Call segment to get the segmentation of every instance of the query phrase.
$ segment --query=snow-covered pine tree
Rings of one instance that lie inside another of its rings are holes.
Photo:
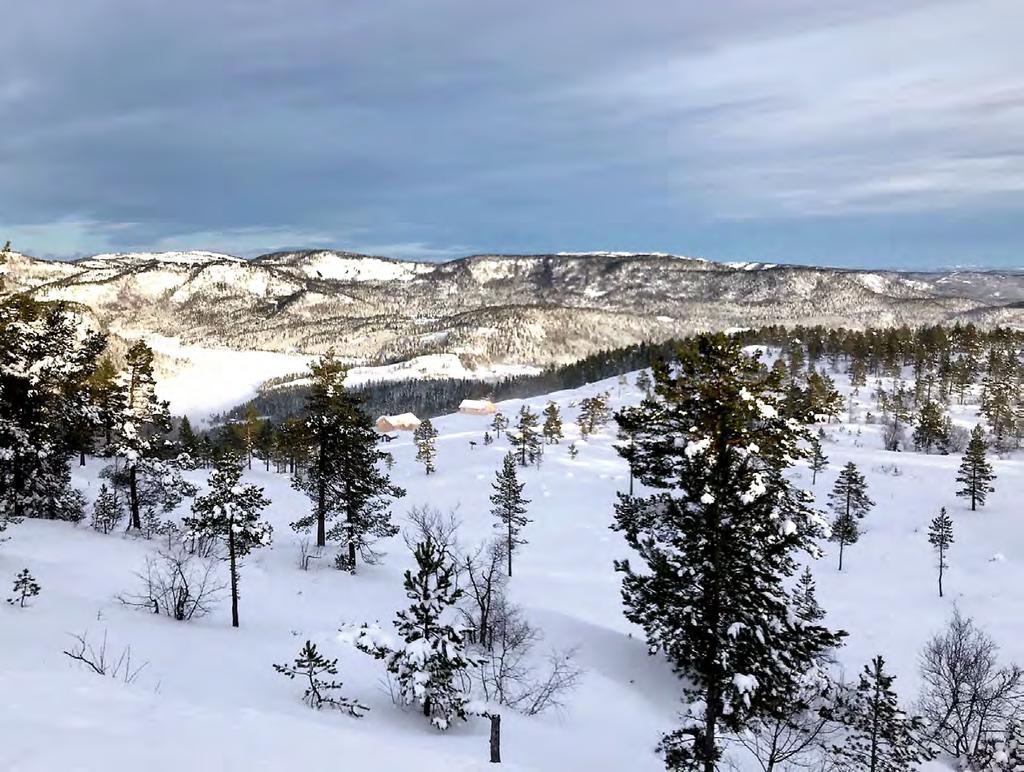
[[[16,575],[13,585],[13,596],[6,599],[9,605],[16,605],[22,608],[26,607],[28,599],[39,595],[41,587],[32,575],[27,567]]]
[[[578,449],[574,441],[568,447],[567,451],[570,459],[575,459],[578,454]]]
[[[809,441],[810,445],[809,466],[812,472],[812,486],[816,484],[816,478],[818,474],[826,469],[828,465],[828,457],[824,454],[821,442],[818,438],[812,435]]]
[[[188,461],[187,463],[189,468],[196,468],[202,454],[199,439],[196,435],[187,416],[183,416],[178,427],[178,440],[177,442],[180,453],[187,457]]]
[[[797,616],[805,622],[811,624],[819,622],[824,618],[825,614],[816,597],[816,587],[810,567],[806,566],[800,575],[793,593],[792,607]]]
[[[526,466],[536,461],[542,451],[541,436],[537,430],[538,422],[538,415],[531,410],[525,403],[520,409],[515,432],[508,435],[521,466]]]
[[[563,435],[562,423],[560,411],[558,405],[553,401],[549,401],[545,407],[543,412],[545,419],[542,429],[542,433],[547,442],[553,444],[558,444]]]
[[[494,527],[501,529],[505,535],[508,570],[508,575],[512,577],[512,555],[516,548],[527,543],[521,536],[522,529],[532,520],[526,517],[527,507],[530,502],[522,496],[525,483],[518,482],[514,456],[510,453],[504,457],[502,467],[496,473],[496,478],[492,486],[494,493],[489,497],[492,504],[492,513],[498,520]]]
[[[1024,768],[1024,722],[1017,718],[1013,718],[1008,722],[1005,732],[1001,735],[991,736],[980,739],[977,749],[970,759],[970,769],[979,772],[1018,772]]]
[[[454,623],[457,613],[457,604],[464,594],[456,582],[457,566],[442,545],[428,535],[413,551],[418,570],[405,572],[404,585],[407,597],[413,602],[409,608],[398,612],[395,624],[401,640],[397,645],[389,643],[376,627],[363,626],[353,633],[353,643],[358,649],[386,662],[387,669],[394,679],[398,698],[404,705],[418,705],[436,728],[446,731],[456,719],[466,720],[470,696],[464,685],[468,682],[467,670],[473,663],[467,653],[462,629]]]
[[[970,499],[972,511],[976,511],[977,507],[985,504],[987,494],[995,491],[992,482],[996,479],[991,466],[986,457],[986,443],[983,429],[980,424],[973,429],[958,472],[957,480],[963,487],[957,491],[956,496]]]
[[[293,529],[303,532],[315,527],[317,546],[325,546],[327,539],[338,540],[347,545],[348,555],[338,565],[354,572],[358,553],[368,562],[378,558],[371,548],[375,539],[393,536],[400,530],[391,521],[389,500],[404,496],[404,490],[392,484],[389,476],[379,468],[387,455],[378,448],[379,437],[369,416],[362,410],[357,396],[344,387],[345,367],[329,352],[311,366],[312,383],[306,402],[305,436],[311,449],[309,464],[303,469],[297,469],[293,476],[293,487],[305,494],[312,502],[312,512],[291,524]],[[328,532],[327,522],[338,520]]]
[[[877,772],[906,772],[934,756],[923,736],[925,727],[924,722],[920,717],[908,715],[899,708],[897,695],[892,688],[894,677],[885,672],[883,657],[877,656],[864,669],[856,688],[843,703],[837,714],[846,729],[843,741],[833,749],[836,756],[851,766],[845,768]]]
[[[192,536],[222,540],[227,548],[232,606],[232,627],[238,627],[239,573],[242,559],[256,548],[269,545],[272,535],[272,528],[269,523],[260,520],[260,514],[270,503],[260,486],[242,483],[242,460],[225,452],[216,462],[208,481],[208,492],[194,500],[192,507],[193,515],[184,519],[184,525]]]
[[[115,529],[122,518],[124,513],[114,491],[108,488],[106,484],[101,484],[100,488],[94,503],[92,520],[91,524],[94,529],[104,534],[108,534]]]
[[[306,679],[306,686],[302,700],[312,708],[319,710],[326,706],[343,711],[354,717],[360,717],[370,709],[357,700],[335,694],[344,685],[332,677],[338,675],[337,659],[328,659],[319,652],[315,644],[307,640],[293,664],[287,665],[273,664],[274,670],[294,680],[298,675]],[[331,676],[329,681],[323,676]]]
[[[435,471],[436,445],[437,431],[429,419],[424,419],[416,429],[414,433],[414,442],[417,449],[416,460],[424,465],[427,476]]]
[[[500,438],[502,432],[508,428],[510,420],[499,411],[495,413],[490,427],[494,430],[496,438]]]
[[[61,304],[40,303],[20,294],[0,302],[0,530],[26,516],[77,521],[83,517],[84,497],[71,485],[69,459],[83,426],[96,424],[96,411],[91,402],[87,381],[95,371],[105,340],[102,335],[81,330],[81,319]]]
[[[650,651],[664,651],[685,683],[686,711],[683,726],[664,737],[660,746],[669,769],[716,771],[722,754],[721,731],[739,732],[753,722],[785,710],[797,685],[822,652],[837,645],[841,635],[800,619],[793,611],[784,584],[796,569],[795,555],[802,552],[818,557],[815,539],[824,531],[824,519],[810,508],[810,495],[794,487],[784,473],[803,453],[806,429],[780,414],[776,397],[779,376],[743,354],[738,341],[717,335],[700,337],[679,350],[677,363],[655,365],[656,390],[661,399],[623,410],[616,416],[621,427],[637,439],[631,457],[635,474],[644,485],[661,491],[642,498],[619,494],[614,526],[646,563],[645,571],[633,571],[628,560],[616,563],[624,574],[623,595],[627,618],[645,629]]]
[[[157,505],[170,512],[185,496],[195,496],[196,488],[184,479],[176,459],[166,457],[169,444],[164,437],[172,429],[167,403],[157,397],[153,366],[153,351],[144,341],[139,340],[131,346],[126,355],[126,367],[119,379],[122,394],[118,401],[121,408],[115,417],[113,442],[105,448],[104,454],[124,459],[123,476],[115,475],[111,479],[124,480],[128,495],[129,529],[142,529],[141,510],[146,505]],[[148,496],[139,495],[144,487],[148,492]]]
[[[927,400],[921,403],[918,413],[916,426],[913,435],[913,441],[916,449],[930,454],[934,449],[943,454],[947,452],[949,438],[944,410],[940,404],[933,400]]]
[[[952,520],[949,516],[945,507],[941,507],[939,514],[931,521],[928,534],[929,542],[936,551],[938,559],[938,584],[939,598],[943,597],[943,577],[944,569],[948,567],[946,560],[946,554],[949,547],[954,541]]]

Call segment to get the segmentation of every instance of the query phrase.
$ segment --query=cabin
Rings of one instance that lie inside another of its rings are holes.
[[[413,413],[403,413],[403,414],[388,416],[379,416],[375,423],[375,427],[379,432],[386,433],[394,431],[413,431],[422,423]]]
[[[497,412],[496,405],[489,400],[478,400],[464,399],[459,406],[459,412],[463,414],[478,415],[491,415]]]

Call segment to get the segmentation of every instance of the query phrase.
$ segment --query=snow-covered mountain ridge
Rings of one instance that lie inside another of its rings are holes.
[[[818,324],[854,327],[968,321],[983,325],[1024,325],[1024,272],[962,269],[944,272],[865,271],[756,263],[720,263],[675,255],[608,252],[525,255],[476,255],[440,263],[406,261],[331,250],[270,253],[250,260],[208,252],[183,252],[100,255],[72,263],[42,260],[8,252],[2,268],[7,289],[87,305],[101,322],[181,337],[189,343],[275,351],[315,353],[333,346],[341,355],[390,362],[424,354],[456,353],[471,364],[494,361],[538,365],[575,359],[601,349],[646,340],[659,340],[697,330],[769,324]]]

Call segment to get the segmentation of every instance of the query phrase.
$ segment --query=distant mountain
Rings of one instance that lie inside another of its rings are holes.
[[[271,253],[251,260],[207,252],[144,253],[101,255],[71,263],[41,260],[9,252],[2,268],[7,290],[27,291],[42,299],[62,299],[88,307],[100,322],[115,331],[150,331],[180,337],[187,342],[247,349],[317,352],[333,347],[339,354],[377,362],[396,361],[423,354],[456,353],[471,367],[476,363],[509,362],[539,365],[573,360],[599,350],[645,340],[662,340],[699,329],[802,323],[857,327],[948,322],[1024,326],[1024,272],[965,270],[942,272],[861,271],[754,263],[722,263],[664,254],[568,253],[537,255],[477,255],[441,263],[414,262],[328,250]]]

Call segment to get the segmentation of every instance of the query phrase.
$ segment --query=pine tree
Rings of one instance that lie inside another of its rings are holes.
[[[810,440],[810,447],[809,466],[812,472],[812,486],[816,484],[816,480],[817,474],[825,470],[828,465],[828,457],[824,454],[820,440],[816,437],[812,436]]]
[[[185,518],[184,525],[194,537],[222,539],[226,544],[231,588],[232,612],[232,627],[238,627],[239,573],[242,558],[256,548],[269,545],[273,531],[270,524],[259,519],[260,514],[270,503],[259,486],[241,483],[242,471],[240,459],[225,453],[216,462],[208,481],[208,492],[193,502],[192,517]]]
[[[547,442],[553,444],[558,444],[563,435],[562,424],[560,412],[558,405],[553,401],[549,401],[543,411],[545,418],[542,430],[542,433]]]
[[[537,430],[538,420],[537,414],[532,412],[527,405],[523,405],[519,411],[517,425],[514,433],[509,433],[509,439],[515,449],[521,467],[537,461],[542,451],[540,435]]]
[[[104,534],[108,534],[115,529],[122,518],[124,513],[115,493],[104,484],[101,484],[98,494],[94,503],[93,516],[91,525],[96,530]]]
[[[306,403],[305,435],[311,446],[311,458],[307,469],[297,469],[293,476],[293,487],[306,494],[313,504],[312,511],[292,524],[293,530],[302,531],[315,527],[317,546],[325,546],[328,538],[339,540],[348,545],[347,558],[339,559],[339,566],[354,572],[358,553],[369,562],[378,558],[372,547],[374,539],[391,537],[400,530],[392,523],[388,504],[390,499],[404,496],[404,490],[392,484],[389,476],[379,468],[386,455],[378,449],[379,437],[369,416],[362,410],[357,396],[344,387],[345,369],[330,352],[311,365],[312,383]],[[335,518],[339,521],[328,531],[327,523]]]
[[[78,317],[61,304],[44,304],[20,294],[0,301],[0,530],[27,517],[77,521],[83,517],[84,498],[71,484],[69,456],[80,448],[83,428],[94,424],[96,413],[88,386],[106,341],[102,335],[81,331]]]
[[[944,506],[938,515],[931,521],[929,531],[929,542],[937,552],[938,558],[938,580],[939,598],[943,597],[943,570],[948,567],[946,563],[946,554],[949,547],[953,542],[953,523]]]
[[[797,616],[805,623],[814,624],[821,621],[826,614],[817,600],[815,583],[809,566],[806,566],[800,576],[793,594],[792,606]]]
[[[159,503],[165,511],[171,511],[184,497],[195,495],[195,487],[183,479],[176,460],[166,458],[168,445],[164,436],[172,429],[167,404],[157,397],[153,366],[153,350],[141,339],[131,346],[126,356],[126,368],[119,380],[122,393],[117,401],[121,408],[114,420],[114,440],[105,450],[105,454],[124,459],[123,478],[128,490],[129,529],[142,529],[141,511],[144,506]],[[142,488],[147,489],[149,497],[139,494]]]
[[[645,570],[633,572],[628,559],[615,564],[624,573],[623,594],[627,618],[645,630],[650,651],[664,651],[684,682],[688,708],[682,727],[664,737],[660,746],[670,769],[716,771],[721,757],[720,732],[740,732],[755,721],[782,711],[805,673],[822,652],[837,645],[841,635],[801,620],[793,611],[784,584],[796,569],[795,553],[819,554],[814,540],[823,532],[824,520],[809,507],[810,495],[795,488],[784,472],[800,456],[807,432],[781,415],[776,397],[779,377],[742,353],[739,341],[718,335],[701,337],[679,350],[677,363],[655,365],[656,390],[661,398],[618,413],[619,426],[636,438],[631,460],[639,482],[660,492],[642,498],[619,494],[614,526],[646,563]]]
[[[190,463],[190,467],[194,467],[198,462],[202,454],[199,439],[196,435],[187,416],[183,416],[179,424],[178,431],[178,445],[180,452],[188,456]]]
[[[601,394],[581,399],[579,417],[577,422],[582,436],[586,437],[603,429],[610,419],[610,414],[606,399]]]
[[[330,660],[320,654],[315,645],[308,639],[292,665],[273,664],[274,670],[293,680],[298,676],[305,678],[307,683],[302,700],[312,708],[319,710],[326,706],[344,711],[357,718],[369,711],[368,707],[355,700],[334,693],[342,688],[342,682],[333,679],[325,680],[323,676],[334,676],[338,674],[337,659]]]
[[[22,608],[27,606],[27,600],[38,595],[41,590],[40,586],[27,568],[26,568],[16,575],[13,586],[13,596],[7,599],[7,603],[11,605],[17,605]]]
[[[575,459],[578,454],[578,449],[574,441],[568,447],[568,454],[571,459]]]
[[[831,492],[828,497],[830,507],[836,515],[832,528],[831,541],[840,544],[839,559],[839,570],[842,571],[844,547],[855,543],[859,540],[860,533],[858,521],[863,518],[875,503],[867,496],[865,480],[853,462],[848,462],[841,471]]]
[[[434,461],[436,456],[436,441],[438,433],[429,419],[424,419],[414,432],[414,442],[417,449],[416,460],[423,463],[427,476],[435,471]]]
[[[252,460],[261,428],[262,421],[254,405],[250,403],[246,407],[243,420],[235,426],[244,452],[244,456],[248,469],[252,470]]]
[[[944,412],[940,404],[930,399],[922,402],[918,412],[917,424],[913,436],[913,441],[916,449],[930,454],[934,448],[945,455],[949,440],[949,436]]]
[[[846,730],[843,743],[833,748],[835,755],[857,769],[869,772],[904,772],[934,757],[923,738],[925,726],[922,719],[915,716],[909,717],[899,708],[897,695],[892,688],[894,677],[885,672],[883,658],[878,656],[862,671],[857,688],[840,709],[841,720]]]
[[[637,389],[643,392],[646,397],[650,397],[653,384],[653,382],[649,371],[645,369],[638,372],[635,379],[635,385]]]
[[[491,484],[494,492],[489,498],[493,505],[492,513],[500,522],[495,525],[505,532],[508,575],[512,577],[512,555],[516,547],[527,543],[520,535],[522,530],[531,520],[526,517],[527,507],[530,502],[522,494],[526,483],[518,483],[514,458],[510,452],[504,458],[502,468],[497,471],[495,482]]]
[[[995,492],[991,482],[996,479],[991,466],[987,461],[984,431],[980,425],[976,425],[972,432],[958,472],[957,480],[963,487],[955,494],[960,497],[969,498],[971,502],[971,510],[975,512],[978,506],[984,506],[988,493]]]
[[[466,653],[462,628],[453,623],[457,604],[464,594],[456,585],[457,567],[448,552],[431,537],[427,537],[415,546],[416,573],[406,570],[404,582],[406,595],[412,602],[409,608],[399,612],[395,624],[401,641],[397,646],[387,642],[377,629],[365,625],[356,632],[353,642],[358,649],[386,662],[387,669],[394,679],[398,698],[404,705],[420,705],[423,714],[440,730],[447,730],[456,719],[466,720],[470,695],[464,689],[468,669],[473,663]]]
[[[495,412],[491,425],[491,427],[495,433],[495,438],[500,438],[502,431],[507,430],[509,423],[509,419],[500,412]]]

